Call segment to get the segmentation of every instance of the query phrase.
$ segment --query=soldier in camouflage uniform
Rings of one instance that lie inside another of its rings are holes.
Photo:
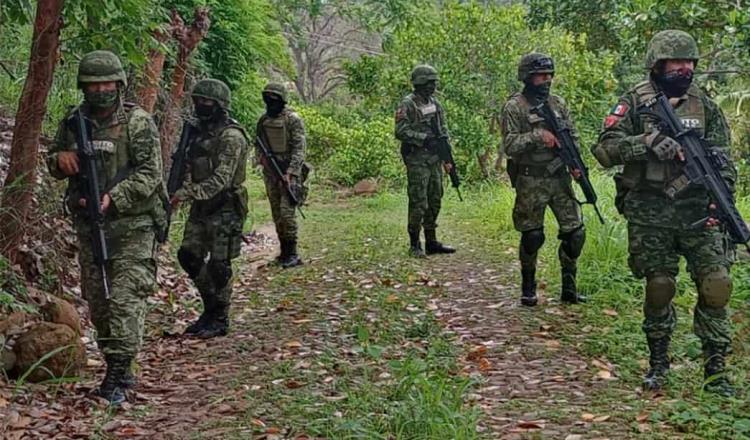
[[[92,125],[90,137],[95,151],[105,224],[104,230],[110,257],[105,266],[110,285],[110,299],[105,297],[101,270],[94,262],[91,221],[87,216],[75,136],[75,126],[70,113],[60,125],[47,157],[48,168],[54,178],[69,180],[66,198],[80,246],[79,258],[82,294],[89,304],[91,319],[97,330],[97,343],[104,355],[107,367],[106,375],[97,393],[116,406],[125,400],[125,389],[134,385],[135,379],[130,369],[141,345],[146,309],[146,299],[156,288],[155,233],[166,224],[163,206],[162,164],[158,131],[150,115],[136,106],[122,101],[122,92],[126,84],[126,77],[119,59],[111,52],[95,51],[85,55],[79,64],[78,87],[83,90],[84,98],[81,109]]]
[[[538,251],[545,241],[544,228],[544,216],[547,205],[551,208],[559,226],[558,238],[561,242],[558,251],[561,267],[561,301],[573,304],[585,301],[585,297],[578,294],[576,286],[577,259],[580,255],[585,241],[585,232],[580,207],[574,196],[571,176],[557,153],[558,141],[539,115],[531,112],[532,108],[547,101],[561,122],[568,125],[576,142],[578,138],[571,116],[564,101],[558,96],[549,94],[554,74],[553,60],[547,54],[531,53],[522,57],[518,67],[518,80],[524,83],[524,91],[512,95],[503,108],[501,120],[501,128],[504,148],[508,156],[508,172],[516,194],[513,216],[514,226],[521,234],[519,249],[522,279],[522,289],[521,304],[528,306],[537,305],[536,284],[535,277]]]
[[[690,225],[709,215],[710,195],[700,186],[691,186],[673,197],[667,195],[684,168],[679,142],[659,132],[658,127],[649,116],[637,114],[637,106],[662,91],[669,99],[685,126],[696,130],[706,141],[707,147],[728,158],[730,142],[730,131],[720,108],[692,83],[693,73],[699,58],[698,46],[690,35],[682,31],[670,30],[655,34],[645,57],[650,76],[623,95],[605,120],[603,130],[592,152],[604,167],[624,166],[615,178],[617,191],[616,206],[628,221],[629,265],[635,276],[646,279],[643,329],[646,335],[650,353],[650,368],[644,380],[644,389],[659,390],[665,383],[670,364],[668,354],[670,339],[677,322],[672,301],[676,292],[676,279],[680,254],[686,258],[688,270],[697,287],[698,299],[694,314],[694,331],[701,340],[705,362],[706,390],[730,395],[733,390],[725,374],[725,358],[732,342],[726,307],[733,289],[729,271],[735,254],[727,234],[711,218],[704,229],[694,229]],[[732,163],[728,161],[722,173],[730,188],[734,187],[736,172]]]
[[[438,138],[446,134],[445,117],[442,106],[433,95],[437,87],[438,73],[434,68],[428,65],[420,65],[415,67],[411,73],[411,82],[415,90],[401,101],[395,116],[395,136],[401,143],[401,154],[407,169],[408,193],[408,231],[410,242],[410,255],[421,259],[430,254],[454,253],[455,249],[439,242],[436,237],[437,219],[440,211],[443,192],[443,170],[448,173],[451,165],[441,161],[437,153]],[[425,250],[421,247],[420,234],[423,227],[425,238]]]
[[[306,140],[304,124],[300,116],[287,106],[287,90],[282,84],[268,83],[261,94],[266,106],[266,112],[257,123],[256,132],[264,141],[279,164],[287,185],[294,187],[302,187],[307,176],[308,168],[304,161],[305,157]],[[283,268],[289,268],[301,265],[302,261],[298,254],[297,247],[298,227],[296,217],[296,207],[287,193],[284,185],[275,174],[268,160],[258,147],[256,154],[258,162],[262,165],[265,185],[281,250],[276,262]]]
[[[232,259],[239,256],[242,242],[241,233],[247,214],[248,193],[244,185],[248,152],[248,144],[244,130],[229,115],[231,92],[225,83],[214,79],[206,79],[198,82],[192,92],[195,117],[197,121],[195,134],[189,142],[187,157],[187,171],[184,184],[173,196],[171,203],[175,205],[183,201],[191,201],[191,207],[178,257],[180,264],[194,282],[202,298],[204,309],[198,320],[186,328],[185,333],[207,338],[226,335],[229,327],[229,312],[232,289]]]

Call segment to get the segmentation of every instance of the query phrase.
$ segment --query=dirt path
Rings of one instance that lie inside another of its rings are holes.
[[[579,319],[575,306],[562,306],[555,296],[542,291],[540,304],[532,309],[521,306],[518,297],[520,289],[517,283],[517,264],[492,265],[485,261],[476,261],[464,253],[438,260],[432,272],[443,281],[445,296],[438,301],[440,318],[466,348],[465,370],[482,381],[475,398],[486,415],[480,429],[491,438],[513,439],[530,438],[540,435],[544,438],[605,438],[620,439],[632,436],[625,422],[617,419],[614,406],[609,414],[591,414],[592,401],[605,391],[611,392],[619,386],[611,365],[602,360],[586,359],[575,346],[585,335],[562,335],[564,323],[576,323]]]

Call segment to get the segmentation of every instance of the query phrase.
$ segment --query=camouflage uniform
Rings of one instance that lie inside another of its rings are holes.
[[[86,212],[77,202],[84,197],[82,182],[77,176],[66,176],[59,167],[58,157],[62,152],[77,151],[74,128],[67,116],[59,126],[54,143],[47,156],[47,162],[51,175],[58,179],[69,178],[66,198],[80,246],[81,290],[89,305],[91,317],[97,331],[97,343],[105,357],[108,369],[102,388],[105,397],[111,398],[115,386],[126,385],[133,380],[128,370],[141,345],[146,309],[146,299],[156,289],[155,237],[156,229],[164,226],[165,216],[163,206],[162,165],[158,131],[150,115],[135,105],[121,102],[118,95],[114,112],[104,119],[93,118],[88,103],[81,104],[83,112],[92,121],[91,139],[97,155],[98,178],[102,195],[109,193],[112,202],[106,213],[105,232],[109,255],[106,270],[110,285],[110,299],[105,298],[101,270],[93,262],[91,225]],[[119,81],[124,86],[126,79],[119,61],[114,54],[104,51],[96,51],[85,55],[80,64],[78,80],[80,85],[97,82]],[[124,399],[118,392],[113,401]]]
[[[573,192],[571,176],[557,153],[542,142],[542,130],[550,130],[541,117],[531,112],[532,106],[537,104],[528,92],[513,94],[503,108],[501,120],[501,128],[504,148],[509,157],[508,169],[516,194],[513,216],[515,229],[522,233],[519,254],[522,269],[523,291],[522,301],[527,305],[536,305],[535,278],[538,251],[545,239],[543,230],[545,210],[550,206],[559,226],[558,237],[561,241],[558,253],[561,265],[562,281],[562,299],[567,302],[578,302],[582,298],[576,293],[575,281],[577,262],[585,240],[581,210]],[[540,54],[530,54],[523,57],[519,66],[519,81],[528,82],[533,73],[555,73],[550,57]],[[565,102],[559,96],[550,95],[548,99],[550,106],[562,124],[569,126],[572,136],[578,141],[577,133]]]
[[[412,83],[416,90],[404,98],[397,109],[395,120],[395,137],[402,142],[401,151],[407,172],[408,196],[409,201],[408,212],[408,230],[411,245],[410,249],[413,255],[420,257],[424,256],[419,237],[421,229],[424,228],[425,240],[425,250],[429,253],[451,253],[455,250],[438,242],[436,238],[437,220],[441,207],[441,200],[443,196],[443,165],[432,142],[438,137],[447,133],[443,108],[437,99],[433,97],[431,92],[423,93],[418,89],[430,82],[434,85],[438,78],[437,71],[430,66],[422,65],[415,68],[412,72]]]
[[[634,276],[647,279],[643,329],[646,334],[651,354],[651,370],[644,381],[647,388],[662,387],[669,364],[667,353],[671,335],[677,322],[672,300],[676,292],[675,278],[679,270],[679,256],[685,256],[687,268],[697,287],[698,299],[694,315],[694,331],[703,343],[707,377],[723,372],[724,357],[732,340],[726,307],[731,293],[730,267],[734,259],[734,250],[726,233],[720,228],[693,229],[689,225],[707,216],[710,195],[700,186],[690,187],[672,198],[666,194],[673,180],[682,175],[683,162],[672,158],[660,161],[649,136],[656,129],[651,118],[637,114],[637,107],[660,91],[653,75],[651,79],[638,84],[623,95],[606,120],[598,142],[591,151],[604,167],[624,166],[615,178],[617,190],[616,206],[628,221],[629,264]],[[709,147],[729,156],[730,131],[720,108],[693,84],[684,95],[674,98],[675,111],[685,126],[695,129],[706,141]],[[651,69],[668,59],[698,59],[698,49],[692,37],[682,31],[664,31],[652,38],[647,57],[647,67]],[[732,188],[736,177],[734,165],[729,162],[721,173]],[[727,385],[723,378],[720,385]]]
[[[283,173],[291,175],[291,178],[297,180],[296,184],[302,185],[307,177],[308,168],[304,161],[305,157],[306,139],[304,123],[298,114],[286,106],[288,93],[282,84],[269,83],[263,92],[267,99],[276,99],[284,108],[277,114],[271,114],[267,111],[257,122],[257,133],[270,149],[280,166]],[[277,260],[285,268],[302,264],[297,252],[298,226],[296,216],[296,207],[287,193],[285,188],[270,166],[263,166],[264,181],[278,238],[281,246],[281,253]],[[258,147],[256,153],[259,163],[269,164]]]
[[[182,266],[194,281],[203,301],[204,311],[198,321],[186,329],[187,333],[196,334],[202,338],[226,334],[229,320],[228,316],[232,290],[232,269],[231,260],[239,256],[242,242],[241,233],[247,214],[248,195],[245,185],[248,144],[244,130],[234,121],[228,117],[230,91],[224,83],[210,79],[200,81],[193,90],[192,96],[214,100],[218,107],[215,114],[195,126],[196,133],[190,141],[187,156],[187,171],[184,185],[174,194],[177,199],[192,202],[190,211],[178,257]]]

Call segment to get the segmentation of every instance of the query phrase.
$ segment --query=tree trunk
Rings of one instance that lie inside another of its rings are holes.
[[[189,58],[194,50],[207,33],[210,25],[209,11],[208,7],[196,7],[193,24],[188,28],[176,11],[172,11],[173,35],[178,43],[178,58],[173,72],[169,98],[165,110],[164,120],[160,129],[160,135],[163,163],[168,164],[171,150],[175,140],[184,90]]]
[[[59,37],[62,24],[62,11],[65,0],[38,0],[37,5],[28,72],[19,102],[11,147],[10,165],[2,193],[2,204],[0,208],[0,251],[11,260],[15,262],[19,245],[23,238],[31,209],[38,157],[38,143],[47,104],[48,95],[52,85],[54,71],[59,55]]]
[[[139,105],[149,113],[153,113],[158,96],[159,87],[166,55],[162,47],[149,50],[148,59],[147,63],[144,69],[144,75],[136,93]],[[168,39],[168,33],[157,29],[154,33],[155,39],[160,46],[164,44]]]

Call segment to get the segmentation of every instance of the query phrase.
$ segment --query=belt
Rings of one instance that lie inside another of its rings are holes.
[[[530,165],[520,164],[518,171],[518,175],[522,176],[537,177],[559,177],[564,175],[564,171],[565,167],[562,167],[560,171],[556,172],[554,175],[549,173],[546,166],[538,165]]]

